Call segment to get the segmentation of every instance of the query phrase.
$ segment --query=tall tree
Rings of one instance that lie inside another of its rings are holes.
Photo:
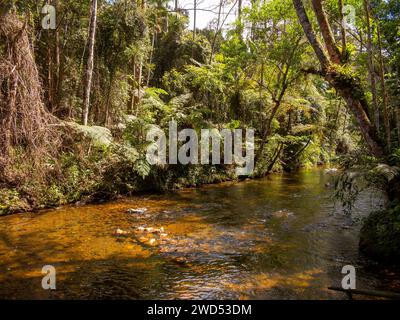
[[[379,23],[377,26],[378,45],[379,55],[379,67],[380,65],[379,71],[381,86],[381,90],[383,97],[383,111],[385,130],[386,137],[387,151],[390,152],[391,150],[391,128],[388,107],[388,94],[385,81],[385,66],[384,59],[382,51],[382,44],[381,33]]]
[[[243,2],[242,0],[238,0],[238,18],[240,22],[242,17]]]
[[[215,46],[217,38],[220,32],[220,28],[222,11],[224,3],[224,0],[220,0],[217,19],[217,24],[214,36],[213,37],[211,43],[211,50],[209,63],[213,62],[212,61],[215,49]]]
[[[371,89],[372,97],[372,107],[374,115],[374,119],[375,125],[378,131],[380,128],[380,115],[378,102],[377,91],[376,79],[374,57],[373,38],[373,33],[371,25],[371,15],[370,4],[368,0],[363,1],[366,19],[367,35],[367,43],[368,65],[368,69]]]
[[[340,26],[342,45],[342,60],[344,59],[347,53],[346,52],[347,45],[346,30],[346,24],[344,20],[344,15],[343,11],[344,9],[343,4],[343,0],[338,0],[339,12],[340,22]]]
[[[83,126],[88,124],[89,111],[90,105],[90,98],[92,82],[93,75],[94,61],[94,51],[95,41],[97,22],[97,0],[91,0],[90,22],[88,40],[88,56],[85,75],[84,99],[83,103],[82,120]]]
[[[193,39],[194,41],[196,36],[197,20],[197,0],[194,0],[194,13],[193,30]]]

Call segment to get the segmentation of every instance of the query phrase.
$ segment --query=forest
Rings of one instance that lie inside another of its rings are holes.
[[[331,168],[333,180],[326,183],[346,212],[351,212],[359,194],[367,190],[380,190],[387,199],[383,208],[368,212],[361,229],[360,250],[370,257],[386,263],[400,263],[400,2],[396,0],[232,0],[197,1],[133,0],[0,0],[0,216],[70,205],[97,204],[139,194],[157,194],[231,181],[258,180],[281,172],[291,175],[318,167]],[[145,138],[151,130],[169,130],[170,121],[176,121],[178,129],[191,129],[200,133],[203,129],[254,130],[254,169],[250,175],[238,176],[235,164],[150,164],[145,154],[150,142]],[[213,15],[206,27],[201,27],[200,13]]]

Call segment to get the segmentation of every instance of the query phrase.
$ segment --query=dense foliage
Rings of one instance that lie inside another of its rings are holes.
[[[52,1],[57,13],[57,26],[55,30],[42,30],[42,2],[26,0],[21,1],[0,1],[0,94],[1,148],[0,161],[0,214],[86,200],[101,200],[142,190],[161,190],[236,179],[232,165],[184,166],[150,166],[146,159],[146,132],[154,127],[167,129],[169,120],[176,120],[180,128],[254,128],[256,132],[256,169],[253,176],[258,178],[275,170],[292,170],[338,161],[346,169],[362,168],[372,180],[381,181],[382,172],[376,169],[382,162],[394,173],[400,161],[400,86],[399,1],[375,1],[351,0],[342,2],[355,8],[355,20],[345,28],[341,27],[342,1],[324,0],[325,15],[338,48],[339,60],[322,70],[317,67],[318,61],[306,36],[292,0],[251,1],[251,5],[240,9],[235,24],[225,25],[224,9],[206,30],[189,30],[188,12],[178,7],[173,8],[164,1],[93,0],[89,1],[64,0]],[[372,137],[385,152],[378,155],[369,149],[368,140],[343,88],[350,88],[352,99],[359,99],[376,135]],[[311,23],[326,41],[318,10],[312,9],[311,1],[303,1]],[[88,126],[80,121],[85,110],[87,88],[89,92]],[[36,89],[27,93],[22,90],[25,85]],[[235,6],[228,1],[221,1],[221,6]],[[19,52],[21,43],[25,46],[23,53]],[[397,183],[397,174],[389,189]],[[93,25],[94,14],[98,22]]]

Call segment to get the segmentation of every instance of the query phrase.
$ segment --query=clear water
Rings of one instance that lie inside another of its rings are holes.
[[[341,284],[341,268],[350,263],[357,268],[357,288],[400,291],[400,278],[398,270],[384,269],[360,256],[358,249],[359,219],[382,203],[377,192],[365,192],[359,199],[351,217],[345,216],[332,199],[332,190],[325,186],[329,178],[321,169],[290,174],[277,174],[261,180],[222,184],[161,195],[141,196],[105,204],[80,207],[72,206],[44,212],[0,217],[0,298],[17,299],[251,299],[345,299],[346,295],[329,291],[328,286]],[[43,265],[53,265],[57,271],[57,290],[47,292],[41,287]],[[145,214],[127,213],[128,208],[148,208]],[[141,228],[161,228],[165,229],[153,234]]]

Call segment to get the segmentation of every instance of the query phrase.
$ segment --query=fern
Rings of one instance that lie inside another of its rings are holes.
[[[111,132],[108,128],[97,126],[85,126],[72,122],[67,122],[65,124],[74,130],[78,133],[91,140],[94,146],[105,149],[110,146],[113,141],[113,138]]]
[[[394,150],[390,156],[389,157],[390,162],[393,164],[400,164],[400,148],[399,148],[395,150]]]
[[[145,178],[150,174],[151,170],[151,165],[146,161],[148,160],[140,159],[135,162],[134,167],[135,172],[137,172],[140,177]]]

